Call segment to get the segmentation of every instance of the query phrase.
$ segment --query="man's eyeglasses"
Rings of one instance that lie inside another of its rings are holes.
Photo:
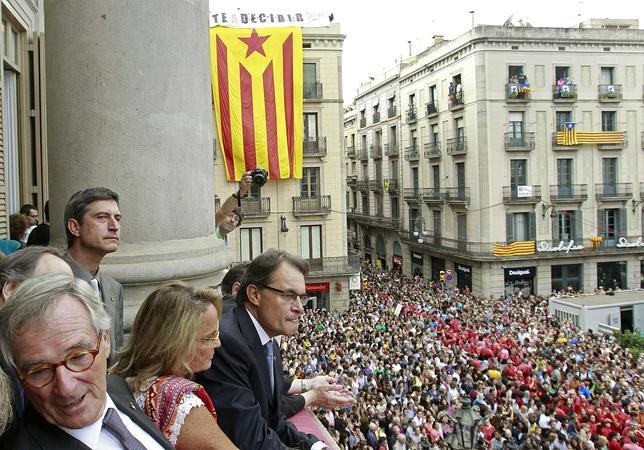
[[[216,330],[211,336],[202,338],[199,338],[200,341],[210,348],[215,347],[219,339],[219,330]]]
[[[303,306],[306,306],[311,298],[306,294],[298,294],[293,291],[289,290],[283,290],[279,289],[266,285],[261,285],[259,286],[270,290],[276,293],[288,303],[292,305],[298,298]]]
[[[70,353],[61,361],[51,364],[47,363],[38,365],[29,369],[24,375],[20,373],[19,378],[30,386],[37,388],[43,387],[52,382],[55,377],[57,367],[64,366],[67,370],[77,373],[83,372],[91,368],[100,349],[103,338],[103,332],[101,331],[98,336],[98,341],[97,348],[93,350],[78,351]]]

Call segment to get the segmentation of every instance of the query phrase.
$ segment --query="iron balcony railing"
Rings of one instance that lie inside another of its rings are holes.
[[[399,188],[398,179],[393,178],[395,179],[385,179],[383,186],[385,191],[391,193],[397,193],[399,192]]]
[[[380,122],[380,112],[374,112],[372,116],[372,123],[376,124],[376,123]]]
[[[438,114],[438,104],[436,100],[426,103],[426,116],[429,117]]]
[[[533,150],[535,147],[535,132],[506,132],[504,136],[505,146],[505,150],[517,150],[524,151]]]
[[[380,227],[381,228],[396,229],[396,230],[400,228],[400,218],[385,217],[384,214],[369,215],[367,211],[365,214],[357,214],[352,215],[352,219],[354,219],[359,223],[364,225]]]
[[[303,197],[293,197],[293,213],[326,213],[330,212],[331,206],[331,195],[319,195],[321,196]]]
[[[242,198],[241,203],[242,210],[246,218],[247,217],[265,217],[270,215],[271,212],[270,199],[271,198],[266,197],[262,198]]]
[[[360,148],[358,152],[358,159],[362,161],[365,161],[369,159],[369,155],[366,147],[362,147],[364,148]]]
[[[624,138],[621,142],[607,143],[600,143],[597,145],[599,150],[619,150],[627,147],[628,145],[628,135],[627,131],[623,131]]]
[[[351,147],[347,147],[347,157],[352,159],[356,157],[356,151],[355,146],[349,146]]]
[[[553,93],[553,101],[575,101],[577,98],[577,85],[570,83],[566,83],[562,84],[554,84],[552,89]]]
[[[395,105],[391,105],[393,106],[388,107],[387,112],[389,120],[397,115],[397,109]]]
[[[373,158],[381,158],[382,156],[382,144],[374,144],[370,146],[370,156]]]
[[[599,84],[598,87],[598,100],[604,102],[609,102],[620,101],[622,98],[622,85],[612,84]]]
[[[350,256],[327,257],[307,259],[310,267],[309,274],[317,273],[334,274],[349,273],[347,274],[356,273],[360,270],[360,259],[358,255],[348,255]]]
[[[359,128],[365,128],[366,126],[366,118],[362,117],[364,118],[360,118],[359,123]]]
[[[455,110],[460,109],[464,106],[464,97],[463,90],[462,90],[449,97],[449,110],[451,111]]]
[[[436,141],[434,142],[429,142],[424,144],[424,154],[425,158],[431,159],[432,158],[437,158],[441,157],[441,145],[440,141]]]
[[[304,82],[303,87],[303,96],[305,100],[321,100],[323,97],[322,83],[318,81],[314,82]]]
[[[391,157],[395,156],[399,156],[399,147],[397,142],[391,142],[393,143],[389,143],[385,144],[385,155]]]
[[[326,138],[320,138],[316,139],[305,139],[303,143],[303,154],[306,156],[326,156],[327,152]]]
[[[383,184],[382,179],[375,179],[369,181],[369,189],[372,191],[378,192],[382,192],[383,188]]]
[[[355,187],[357,182],[357,176],[355,175],[348,175],[347,178],[347,186],[351,187]]]
[[[430,203],[434,203],[443,202],[446,197],[446,190],[443,188],[434,187],[432,188],[427,188],[423,189],[422,197],[424,201]]]
[[[467,141],[465,136],[460,136],[446,140],[446,150],[448,155],[463,154],[467,152]]]
[[[453,187],[443,188],[445,193],[445,200],[450,203],[459,203],[463,202],[468,204],[470,200],[470,187]]]
[[[422,194],[422,189],[418,187],[413,187],[411,188],[404,188],[403,194],[406,201],[407,200],[413,200],[417,201],[421,198]]]
[[[405,148],[405,160],[410,161],[414,161],[419,159],[419,151],[418,146],[411,146]]]
[[[411,123],[416,122],[417,118],[416,108],[417,107],[413,106],[406,111],[406,121],[408,124]]]
[[[536,203],[542,200],[541,185],[520,185],[518,186],[503,186],[503,199],[504,203]]]
[[[615,198],[627,198],[632,196],[632,183],[603,183],[601,184],[595,184],[595,189],[596,197],[600,199]]]
[[[585,201],[588,197],[587,188],[587,184],[562,184],[560,185],[550,185],[550,199],[552,202],[579,201]]]
[[[368,191],[369,185],[369,179],[361,179],[363,180],[358,180],[356,184],[356,187],[358,191]]]
[[[530,88],[529,85],[523,85],[515,83],[509,83],[505,85],[506,95],[506,100],[513,101],[521,101],[528,102],[531,98]]]

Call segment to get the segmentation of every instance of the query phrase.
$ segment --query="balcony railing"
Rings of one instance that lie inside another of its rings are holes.
[[[440,141],[436,141],[434,142],[429,142],[424,144],[424,154],[425,158],[431,159],[434,158],[440,158],[441,156],[441,145]]]
[[[396,105],[391,105],[393,106],[388,107],[387,112],[388,118],[390,119],[396,116],[397,114],[397,110]]]
[[[392,142],[394,143],[389,143],[385,144],[385,155],[390,157],[399,156],[399,147],[397,142]]]
[[[460,136],[446,140],[446,146],[447,154],[450,155],[465,154],[467,151],[467,142],[465,136]]]
[[[297,215],[300,214],[329,214],[331,207],[331,195],[320,195],[322,196],[302,197],[293,197],[293,213]]]
[[[598,100],[601,102],[616,102],[622,100],[622,85],[612,84],[599,84],[598,87]]]
[[[369,187],[369,181],[368,179],[364,179],[362,180],[357,180],[356,185],[356,189],[359,191],[368,191]]]
[[[506,93],[506,101],[517,101],[526,102],[530,101],[531,97],[531,89],[529,85],[524,85],[516,83],[509,83],[505,85]]]
[[[394,194],[394,193],[398,193],[399,191],[398,179],[393,179],[389,178],[391,179],[385,179],[384,184],[383,184],[385,192],[388,192]]]
[[[602,184],[595,184],[595,191],[597,199],[626,199],[632,197],[632,183],[604,183]]]
[[[438,104],[436,100],[426,103],[426,116],[429,117],[433,116],[438,114]]]
[[[627,147],[628,143],[628,135],[626,131],[624,131],[623,134],[624,138],[621,142],[605,143],[601,144],[603,143],[598,144],[598,149],[601,150],[619,150]]]
[[[369,158],[367,148],[360,148],[358,152],[358,159],[362,161],[367,161]]]
[[[404,190],[403,195],[405,200],[418,201],[419,201],[422,195],[422,189],[421,189],[417,187],[416,188],[412,187],[413,188],[404,188]]]
[[[406,111],[406,123],[410,124],[416,122],[417,118],[416,108],[417,107],[413,106]]]
[[[393,229],[398,230],[400,227],[400,218],[394,218],[386,217],[382,214],[370,215],[367,213],[365,214],[361,214],[353,215],[352,217],[357,222],[364,225],[374,226],[382,228]]]
[[[323,96],[322,83],[318,81],[314,82],[304,82],[303,87],[303,96],[304,100],[318,101],[322,100]]]
[[[356,156],[356,151],[355,146],[349,146],[351,147],[347,147],[347,157],[351,159],[354,159]]]
[[[376,123],[380,122],[380,112],[374,112],[372,116],[372,123],[376,124]]]
[[[535,148],[535,132],[506,132],[504,136],[505,140],[505,149],[509,151],[515,150],[518,151],[529,151]]]
[[[464,97],[463,90],[460,91],[453,95],[449,96],[449,109],[450,111],[457,110],[463,108],[464,104]]]
[[[370,156],[373,158],[381,158],[382,156],[382,144],[374,144],[370,146]]]
[[[574,202],[586,200],[588,197],[586,184],[572,184],[568,185],[550,185],[550,200],[553,202]]]
[[[449,187],[447,188],[443,188],[445,193],[445,200],[449,203],[469,203],[470,199],[470,187]]]
[[[320,138],[316,139],[305,139],[303,143],[303,152],[304,156],[326,156],[327,152],[326,138]]]
[[[552,147],[554,151],[561,151],[566,150],[571,151],[578,150],[579,146],[579,144],[571,145],[565,145],[561,143],[557,143],[557,133],[559,132],[553,132],[552,135]]]
[[[270,198],[266,197],[264,198],[242,198],[241,202],[243,214],[247,217],[266,217],[270,215],[271,211]]]
[[[419,151],[418,146],[411,146],[405,148],[405,152],[404,154],[405,160],[410,161],[415,161],[419,159]]]
[[[347,185],[347,186],[351,187],[355,187],[357,182],[357,175],[348,175],[346,179]]]
[[[366,118],[362,117],[364,118],[360,118],[359,123],[359,128],[365,128],[366,126]]]
[[[503,186],[503,201],[505,204],[524,203],[536,203],[542,200],[541,185],[522,185],[520,186]]]
[[[553,100],[556,102],[572,102],[576,101],[577,97],[577,85],[570,83],[566,83],[562,84],[553,84]]]
[[[423,197],[423,201],[430,203],[442,203],[446,196],[446,190],[443,188],[425,188],[422,193]]]
[[[356,273],[360,270],[360,260],[358,255],[351,255],[350,256],[328,257],[309,259],[307,260],[310,264],[309,275],[319,273],[329,274]]]
[[[383,183],[381,179],[375,179],[369,181],[369,188],[371,191],[378,192],[382,192],[383,190]]]

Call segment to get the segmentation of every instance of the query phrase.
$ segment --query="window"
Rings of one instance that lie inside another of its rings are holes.
[[[378,161],[375,161],[374,166],[375,175],[375,179],[379,181],[382,180],[382,163],[379,159]]]
[[[573,160],[568,158],[563,159],[557,159],[557,170],[558,192],[558,196],[563,198],[572,196],[572,166]]]
[[[383,216],[383,199],[382,195],[376,195],[374,196],[376,211],[376,215],[379,216]]]
[[[617,158],[602,158],[603,180],[604,188],[611,187],[616,191],[617,175]],[[606,190],[603,192],[606,194],[614,194],[617,192],[606,192]]]
[[[419,178],[418,169],[417,167],[413,167],[412,169],[411,167],[412,181],[412,186],[415,192],[419,189]]]
[[[303,113],[304,121],[304,130],[303,128],[304,140],[306,142],[316,142],[318,138],[317,121],[317,113]]]
[[[461,192],[462,191],[464,190],[465,186],[465,163],[463,162],[459,162],[457,163],[456,164],[456,172],[457,186],[459,190],[459,197],[462,197]]]
[[[511,138],[517,139],[521,140],[523,132],[523,112],[509,112],[509,130]]]
[[[303,63],[303,94],[304,98],[318,98],[317,85],[317,68],[315,63]]]
[[[410,94],[409,97],[409,109],[413,111],[415,111],[416,107],[415,102],[415,94]]]
[[[614,67],[601,67],[601,84],[606,85],[613,85],[615,80],[614,79]]]
[[[536,235],[535,226],[535,213],[520,212],[522,213],[511,213],[506,216],[506,239],[508,243],[520,241],[534,240]]]
[[[441,181],[440,176],[440,166],[438,165],[433,165],[431,166],[432,174],[432,183],[435,193],[438,193],[440,190]]]
[[[368,164],[363,164],[362,167],[362,180],[368,180],[369,178]]]
[[[409,229],[412,231],[420,232],[424,230],[422,230],[422,218],[423,217],[419,216],[419,212],[418,209],[414,208],[410,208],[409,211],[409,218],[410,222],[409,225]]]
[[[397,128],[396,126],[392,126],[390,127],[389,138],[389,142],[393,149],[395,147],[397,143]]]
[[[365,215],[369,215],[370,213],[369,202],[369,198],[367,193],[363,193],[361,196],[362,208],[362,214]]]
[[[441,241],[442,231],[442,211],[438,209],[433,210],[433,221],[432,219],[434,238],[434,243],[440,245]]]
[[[582,211],[568,210],[562,210],[552,215],[552,237],[555,242],[559,241],[580,240],[583,238],[582,227]]]
[[[414,150],[418,148],[418,141],[417,134],[417,130],[411,130],[410,135],[410,145],[412,150]]]
[[[616,131],[616,111],[602,111],[602,131]]]
[[[458,142],[461,143],[463,142],[465,134],[464,133],[464,119],[462,118],[457,118],[454,123],[455,123],[455,127],[456,131],[455,136],[456,137]]]
[[[398,162],[397,160],[391,160],[390,163],[390,179],[394,180],[398,180],[399,177]]]
[[[391,215],[393,219],[398,219],[400,216],[399,201],[398,197],[392,195],[391,197],[390,195],[391,209]]]
[[[396,107],[395,100],[396,100],[395,96],[393,96],[387,99],[387,108],[388,118],[393,118],[396,114]]]
[[[556,131],[560,131],[558,132],[564,131],[566,121],[567,122],[571,122],[572,120],[572,112],[570,111],[557,111],[556,114]]]
[[[431,134],[430,136],[431,142],[434,148],[437,149],[439,144],[439,130],[438,125],[432,125],[431,128]]]
[[[305,259],[317,259],[322,257],[322,240],[321,225],[305,225],[301,227],[301,257]]]
[[[555,69],[555,78],[557,81],[562,80],[562,84],[564,84],[567,80],[569,83],[570,79],[570,67],[568,66],[556,66]]]
[[[435,103],[437,100],[437,89],[436,85],[434,85],[429,87],[429,102],[435,104]]]
[[[379,148],[381,147],[382,143],[382,132],[383,131],[379,130],[374,133],[374,147]]]
[[[301,196],[309,198],[314,197],[318,197],[320,194],[319,188],[319,184],[320,167],[304,167],[303,170],[303,175],[301,181]]]
[[[459,248],[464,250],[467,246],[467,241],[468,237],[467,232],[467,215],[464,213],[459,213],[457,216],[458,239],[459,243]]]
[[[519,159],[517,160],[511,160],[511,185],[513,196],[514,198],[517,194],[517,186],[525,186],[527,183],[527,159]]]
[[[249,261],[261,254],[263,250],[262,237],[262,228],[240,228],[241,258],[242,261]]]
[[[598,210],[598,235],[604,238],[604,245],[611,245],[621,236],[625,235],[626,225],[626,209],[612,208]]]

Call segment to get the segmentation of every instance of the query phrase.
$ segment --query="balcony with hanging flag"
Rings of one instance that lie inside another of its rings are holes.
[[[601,146],[599,148],[623,148],[626,144],[626,131],[614,131],[588,132],[576,131],[576,122],[565,122],[564,131],[556,132],[555,141],[556,145],[565,147],[589,144]]]
[[[246,171],[259,167],[266,169],[271,180],[297,178],[302,178],[303,143],[303,59],[302,30],[298,27],[288,27],[253,29],[216,26],[210,29],[211,73],[216,124],[228,181],[240,181]]]

